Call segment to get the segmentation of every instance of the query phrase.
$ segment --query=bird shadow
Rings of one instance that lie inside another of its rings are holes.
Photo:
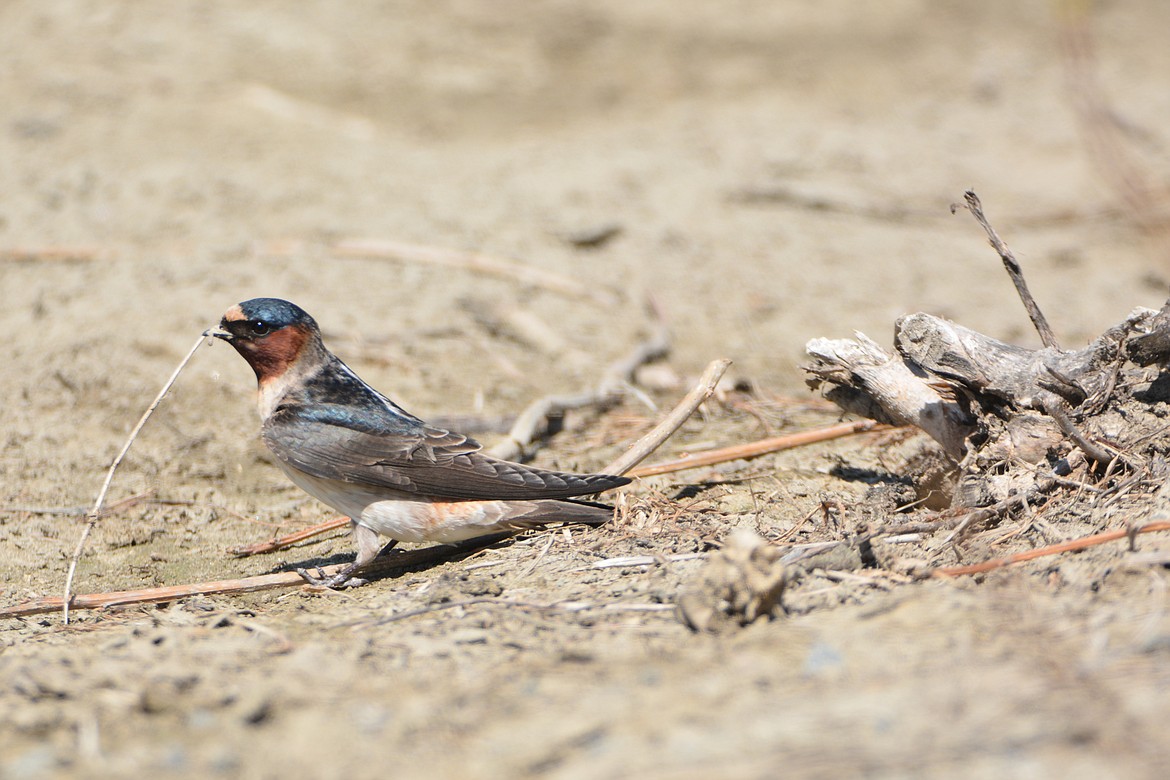
[[[427,569],[438,564],[460,560],[484,549],[503,543],[510,543],[515,535],[510,533],[497,533],[449,544],[441,544],[409,550],[394,549],[380,555],[354,574],[366,580],[393,579],[409,573]],[[341,553],[333,555],[316,557],[274,568],[273,572],[287,572],[302,569],[312,570],[321,567],[343,564],[352,561],[352,553]]]

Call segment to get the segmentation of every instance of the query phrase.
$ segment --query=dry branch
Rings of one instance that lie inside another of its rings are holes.
[[[297,572],[281,572],[252,577],[164,587],[73,596],[69,603],[73,609],[99,609],[125,605],[167,602],[198,595],[233,594],[300,586],[309,587]],[[439,545],[378,557],[363,570],[369,574],[382,574],[429,565],[445,560],[457,560],[506,538],[511,534],[496,534],[451,545]],[[41,598],[0,610],[0,618],[13,618],[61,610],[67,603],[63,598]],[[326,577],[341,570],[344,565],[322,567]]]
[[[966,206],[986,233],[992,246],[999,254],[1025,308],[1045,347],[1059,350],[1059,344],[1051,328],[1027,286],[1022,270],[1014,255],[990,224],[983,212],[981,201],[973,191],[966,191],[964,197]],[[952,206],[952,213],[957,210],[957,206]]]
[[[917,312],[898,319],[895,326],[895,345],[904,358],[918,368],[944,379],[1024,408],[1042,410],[1058,396],[1073,404],[1079,404],[1103,386],[1104,377],[1098,370],[1102,361],[1108,362],[1117,352],[1117,342],[1099,340],[1079,351],[1067,352],[1049,348],[1033,350],[1005,343],[939,317]]]
[[[653,476],[732,461],[749,459],[776,452],[856,434],[889,429],[871,420],[861,420],[780,436],[772,437],[745,444],[726,447],[689,454],[674,460],[631,470],[627,473],[633,477]]]
[[[1078,450],[1108,476],[1140,466],[1141,459],[1125,452],[1128,443],[1152,455],[1163,424],[1148,400],[1151,377],[1139,367],[1156,364],[1163,367],[1170,361],[1170,302],[1159,312],[1139,308],[1082,349],[1062,351],[1029,291],[1018,263],[985,218],[976,195],[966,193],[968,206],[1000,255],[1046,347],[1036,350],[1008,344],[939,317],[921,313],[900,317],[895,326],[895,358],[859,333],[856,340],[813,339],[806,349],[816,361],[807,368],[814,386],[824,386],[826,396],[843,408],[884,422],[913,423],[927,432],[960,467],[954,506],[981,507],[1001,505],[1014,496],[1031,496],[1037,486],[1045,494],[1062,483],[1042,476],[1045,471],[1059,475]]]
[[[313,525],[290,534],[263,542],[234,547],[229,550],[230,555],[240,558],[277,551],[317,536],[336,530],[348,528],[350,524],[350,518],[342,516],[317,524]]]
[[[696,386],[680,402],[657,426],[632,445],[626,452],[602,469],[604,473],[623,475],[651,454],[685,422],[703,402],[710,398],[731,361],[727,359],[717,359],[708,365]]]
[[[830,389],[825,395],[847,411],[893,425],[916,425],[938,442],[953,460],[960,461],[965,449],[964,441],[971,430],[969,417],[961,406],[945,397],[908,364],[892,356],[863,334],[858,333],[856,340],[813,339],[805,349],[818,361],[805,369],[815,377],[813,384],[829,383]]]
[[[92,509],[87,516],[87,522],[71,557],[61,602],[64,622],[68,625],[72,585],[78,563],[87,540],[101,514],[105,498],[111,484],[115,472],[149,418],[162,401],[196,351],[204,342],[208,335],[205,331],[195,342],[168,379],[158,394],[132,430],[123,447],[110,466]]]
[[[651,336],[606,369],[596,389],[573,394],[547,396],[531,403],[516,419],[507,437],[491,449],[492,456],[506,460],[514,460],[522,456],[530,445],[538,438],[548,418],[570,410],[593,406],[603,407],[617,402],[630,387],[634,373],[640,365],[663,358],[670,351],[670,335],[665,325],[660,319]]]
[[[1134,535],[1155,532],[1170,531],[1170,522],[1162,521],[1152,523],[1133,529],[1121,529],[1088,536],[1062,543],[1026,551],[1002,558],[994,559],[975,564],[961,566],[937,568],[931,572],[932,576],[943,578],[984,573],[1013,564],[1047,556],[1085,549],[1112,541],[1133,537]]]
[[[523,456],[527,449],[540,435],[550,417],[558,416],[567,411],[594,406],[603,407],[617,402],[619,396],[594,390],[574,394],[552,395],[541,398],[528,405],[517,418],[506,438],[490,449],[490,455],[505,460],[515,460]]]
[[[87,516],[92,514],[92,507],[84,507],[78,506],[66,507],[5,506],[0,508],[0,512],[39,515],[77,516]],[[99,519],[113,515],[127,510],[145,502],[149,502],[153,491],[148,491],[143,493],[130,496],[104,508],[98,514]]]

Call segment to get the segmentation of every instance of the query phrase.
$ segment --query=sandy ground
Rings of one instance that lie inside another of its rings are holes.
[[[74,247],[74,259],[41,254],[0,264],[3,424],[0,605],[59,593],[82,520],[73,512],[14,511],[88,506],[131,426],[188,346],[233,303],[259,294],[290,298],[317,316],[334,348],[363,376],[417,414],[514,414],[535,397],[587,387],[649,331],[643,300],[651,293],[668,315],[675,339],[669,365],[686,382],[719,356],[755,393],[709,407],[661,457],[834,421],[811,405],[798,368],[806,339],[861,331],[887,341],[895,316],[923,309],[1029,347],[1037,342],[1006,278],[971,218],[947,210],[971,186],[1018,254],[1063,343],[1079,345],[1138,305],[1160,306],[1170,277],[1163,243],[1135,225],[1078,123],[1061,58],[1059,3],[851,2],[453,2],[114,4],[16,1],[0,7],[0,251]],[[1157,777],[1167,771],[1170,661],[1166,571],[1114,547],[1014,568],[977,580],[916,582],[835,563],[793,584],[785,617],[716,636],[691,634],[669,607],[704,567],[701,559],[598,570],[600,558],[710,551],[736,525],[800,543],[841,537],[861,522],[847,508],[874,483],[898,483],[909,443],[869,436],[724,467],[641,481],[625,491],[623,520],[609,528],[540,533],[474,556],[338,594],[291,590],[83,614],[68,628],[56,614],[0,624],[0,777],[99,776],[378,777]],[[77,590],[89,592],[248,576],[347,556],[346,538],[241,560],[225,550],[330,516],[286,482],[258,441],[249,368],[222,344],[200,351],[117,475],[110,502],[143,492],[184,506],[145,503],[101,520],[78,570]],[[1088,17],[1119,136],[1149,182],[1166,182],[1170,6],[1139,1],[1099,3]],[[513,258],[615,297],[609,304],[469,272],[330,255],[330,242],[368,236]],[[657,418],[634,398],[602,416],[584,415],[534,456],[538,465],[597,469]],[[556,352],[485,324],[484,312],[517,311],[544,322],[568,346]],[[1019,536],[998,554],[1125,523],[1120,513]],[[621,231],[598,248],[577,247],[570,238],[614,225]],[[823,500],[843,502],[832,523],[816,511]],[[664,408],[686,385],[649,392]],[[1165,550],[1170,541],[1146,537],[1143,552]],[[938,548],[932,563],[955,563],[955,551]],[[883,560],[926,553],[886,549]],[[583,601],[589,609],[532,608]]]

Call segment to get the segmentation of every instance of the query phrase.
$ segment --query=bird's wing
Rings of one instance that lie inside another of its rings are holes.
[[[563,498],[596,493],[629,483],[629,478],[606,475],[580,475],[542,470],[485,456],[479,443],[468,437],[405,418],[392,425],[381,424],[375,429],[355,423],[345,415],[306,411],[304,407],[285,407],[276,411],[263,425],[262,438],[276,456],[291,466],[316,477],[388,488],[435,497],[466,500]]]

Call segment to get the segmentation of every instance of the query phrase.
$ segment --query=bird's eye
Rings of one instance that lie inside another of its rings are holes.
[[[271,332],[271,327],[265,322],[262,320],[256,319],[249,322],[249,329],[253,336],[264,336]]]

